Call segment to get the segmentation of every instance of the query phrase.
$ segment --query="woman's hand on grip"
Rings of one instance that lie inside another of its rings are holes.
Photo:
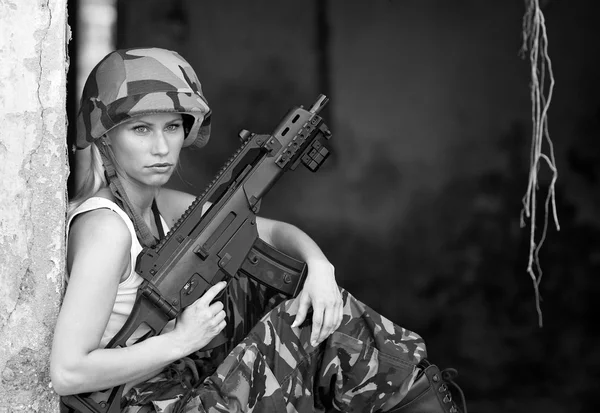
[[[219,282],[210,288],[198,299],[192,304],[184,309],[177,319],[176,325],[173,331],[169,333],[174,340],[174,346],[181,349],[182,353],[182,357],[187,355],[206,346],[214,337],[226,327],[225,312],[221,301],[212,302],[217,296],[227,286],[226,282]]]

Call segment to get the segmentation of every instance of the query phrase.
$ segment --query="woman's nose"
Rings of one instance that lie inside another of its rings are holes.
[[[153,148],[153,153],[159,155],[164,155],[168,153],[169,152],[169,148],[166,137],[163,131],[161,130],[155,133]]]

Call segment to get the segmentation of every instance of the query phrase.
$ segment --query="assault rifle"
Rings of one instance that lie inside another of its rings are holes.
[[[188,306],[203,295],[210,287],[223,280],[229,281],[240,272],[291,297],[299,293],[307,272],[306,264],[284,254],[258,238],[256,218],[263,197],[287,170],[294,170],[301,163],[313,172],[318,170],[330,153],[325,143],[332,135],[318,113],[328,101],[326,96],[320,95],[312,107],[306,111],[302,106],[291,109],[270,135],[261,135],[242,130],[240,134],[242,145],[223,166],[202,194],[194,201],[168,233],[155,247],[145,247],[137,257],[135,270],[144,280],[138,290],[132,312],[122,328],[105,348],[125,347],[130,337],[143,325],[149,329],[137,342],[160,333],[168,322],[176,317]],[[88,394],[61,397],[61,412],[100,413],[118,413],[124,385],[110,389],[108,400],[98,402],[91,399]],[[225,342],[226,338],[223,331],[207,345],[206,349],[213,348]],[[203,216],[203,204],[216,199]]]

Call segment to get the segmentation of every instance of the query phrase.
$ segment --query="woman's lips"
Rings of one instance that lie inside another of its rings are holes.
[[[157,172],[166,172],[174,165],[170,163],[158,163],[148,166],[148,168],[153,170]]]

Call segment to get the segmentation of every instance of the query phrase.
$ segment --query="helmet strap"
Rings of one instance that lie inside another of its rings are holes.
[[[115,199],[115,202],[129,217],[132,220],[137,237],[142,247],[150,247],[155,246],[158,240],[154,236],[146,223],[132,206],[122,185],[117,175],[116,170],[109,154],[110,147],[103,139],[101,143],[102,144],[98,145],[105,171],[105,176],[107,180],[109,188]],[[155,201],[153,201],[153,210],[156,220],[157,209],[155,205]],[[161,220],[157,220],[158,231],[162,231],[162,225],[158,225]]]

